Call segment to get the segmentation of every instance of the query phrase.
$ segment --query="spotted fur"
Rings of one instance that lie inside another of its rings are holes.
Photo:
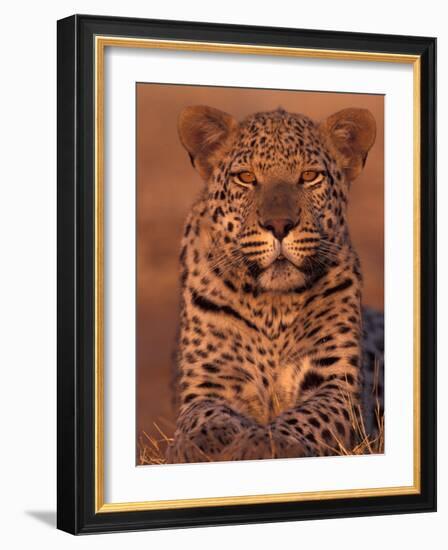
[[[375,430],[373,389],[382,375],[382,314],[361,311],[362,279],[358,257],[352,245],[347,224],[347,198],[350,184],[361,171],[375,139],[375,123],[369,111],[347,108],[319,124],[304,115],[279,110],[255,114],[238,123],[230,115],[209,107],[188,107],[180,116],[178,134],[205,184],[185,223],[180,259],[182,296],[177,364],[178,417],[174,439],[167,452],[168,462],[188,462],[332,455],[341,444],[348,448],[355,442],[350,406],[363,405],[367,429]]]

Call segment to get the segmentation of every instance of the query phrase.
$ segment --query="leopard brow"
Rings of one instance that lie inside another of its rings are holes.
[[[245,165],[239,165],[235,166],[231,166],[230,170],[229,171],[230,175],[238,175],[240,172],[247,171],[253,172],[253,168],[251,166]]]
[[[325,172],[327,171],[327,167],[324,165],[317,165],[313,166],[309,165],[311,166],[304,166],[301,171],[302,173],[308,171]]]

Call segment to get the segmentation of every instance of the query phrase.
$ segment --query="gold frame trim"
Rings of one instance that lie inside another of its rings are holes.
[[[421,85],[420,56],[396,54],[265,46],[204,42],[128,38],[104,36],[96,36],[94,45],[95,65],[95,280],[95,462],[95,513],[103,513],[188,508],[214,506],[307,501],[417,494],[421,493],[421,466],[420,447],[421,437],[420,414],[420,230],[420,158],[421,154],[420,135],[420,89]],[[413,186],[414,209],[413,213],[414,263],[413,267],[414,283],[413,291],[414,301],[414,360],[413,371],[414,385],[413,436],[414,480],[411,486],[273,494],[153,501],[110,503],[104,502],[104,343],[103,339],[104,325],[104,237],[104,56],[106,47],[145,48],[171,50],[279,56],[340,60],[413,64],[413,144],[413,169],[414,173]]]

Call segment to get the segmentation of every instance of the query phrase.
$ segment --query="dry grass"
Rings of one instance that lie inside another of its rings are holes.
[[[375,416],[376,423],[379,428],[378,433],[373,436],[367,432],[360,406],[354,405],[349,394],[341,394],[348,405],[352,429],[355,436],[356,444],[351,448],[347,448],[337,437],[333,432],[332,434],[337,442],[337,448],[333,449],[335,455],[355,455],[378,454],[384,453],[384,416],[381,412],[378,396],[376,396]]]
[[[376,422],[379,427],[378,434],[372,436],[367,433],[359,405],[354,405],[349,394],[345,394],[341,392],[341,394],[348,406],[352,428],[356,436],[357,443],[351,448],[347,448],[340,440],[337,435],[333,433],[334,438],[338,444],[334,447],[327,447],[331,454],[341,456],[375,454],[382,454],[384,451],[384,415],[381,414],[378,396],[376,396]],[[174,431],[171,429],[168,435],[155,421],[153,424],[157,436],[148,435],[144,430],[140,435],[138,445],[138,464],[143,465],[166,464],[165,454],[167,447],[173,440],[171,434]]]
[[[173,438],[168,436],[156,422],[153,422],[154,431],[158,433],[156,437],[150,435],[146,432],[142,431],[139,437],[138,446],[138,465],[166,464],[165,453],[169,443],[173,441]]]

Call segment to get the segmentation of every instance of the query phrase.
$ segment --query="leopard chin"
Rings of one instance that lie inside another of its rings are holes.
[[[295,266],[289,261],[285,259],[279,259],[274,262],[259,275],[258,282],[261,289],[265,291],[278,292],[289,292],[306,284],[306,276]]]

